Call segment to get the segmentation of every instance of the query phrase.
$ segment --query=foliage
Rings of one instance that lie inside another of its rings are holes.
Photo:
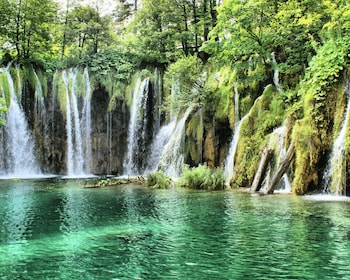
[[[211,169],[206,165],[204,164],[197,167],[193,167],[191,168],[185,164],[183,167],[182,173],[180,177],[177,182],[176,181],[177,186],[190,188],[194,189],[205,190],[217,190],[224,189],[225,185],[225,178],[223,170],[221,168]]]
[[[205,0],[193,1],[181,0],[177,1],[171,0],[143,0],[142,7],[136,14],[134,20],[128,29],[129,33],[138,35],[133,42],[129,39],[132,44],[132,48],[140,54],[145,62],[158,63],[165,64],[169,62],[173,62],[183,55],[187,56],[189,55],[200,54],[200,47],[204,41],[208,40],[208,33],[215,24],[217,14],[216,10],[217,0]],[[205,54],[203,58],[205,61]]]
[[[6,125],[6,121],[4,117],[4,115],[5,115],[7,111],[6,102],[3,98],[0,98],[0,127]]]
[[[235,157],[235,171],[233,177],[234,186],[244,187],[248,186],[252,183],[261,155],[261,150],[266,146],[269,136],[273,129],[281,125],[285,117],[285,109],[283,96],[276,91],[274,87],[270,85],[264,91],[261,97],[255,101],[248,114],[243,121],[239,134],[239,141]]]
[[[10,90],[7,75],[5,71],[1,72],[0,73],[0,81],[1,91],[2,95],[7,107],[10,105]]]
[[[43,59],[50,57],[52,55],[51,50],[53,39],[51,35],[55,22],[55,16],[57,12],[57,4],[51,0],[22,0],[18,1],[8,0],[0,0],[1,11],[4,7],[4,21],[8,25],[2,25],[0,32],[5,38],[4,42],[6,42],[6,52],[15,53],[19,59],[29,59],[35,57]]]
[[[217,24],[210,33],[210,40],[204,44],[203,49],[213,55],[213,59],[221,64],[229,63],[236,69],[246,76],[251,76],[255,81],[271,79],[274,64],[271,58],[271,52],[275,55],[278,68],[286,86],[296,86],[299,81],[299,77],[303,75],[304,71],[311,56],[314,52],[313,45],[320,41],[320,31],[329,18],[323,2],[313,0],[301,1],[293,0],[287,1],[277,0],[272,3],[266,0],[252,1],[228,0],[219,7]],[[247,75],[251,68],[251,59],[258,61],[259,67],[254,71],[254,75]]]
[[[98,181],[96,185],[96,187],[100,187],[99,188],[108,186],[110,184],[110,180],[108,179],[102,179]]]
[[[337,85],[341,82],[344,69],[349,62],[348,54],[350,49],[349,38],[345,36],[341,38],[335,38],[328,40],[322,45],[318,47],[317,53],[313,58],[306,74],[305,78],[301,83],[300,95],[303,101],[303,118],[294,125],[292,138],[294,139],[296,146],[296,165],[295,176],[293,182],[294,192],[302,194],[316,186],[319,182],[318,172],[317,168],[325,153],[332,148],[334,128],[335,121],[339,123],[338,110],[344,110],[344,106],[337,106],[338,100],[338,96],[341,91]]]
[[[102,48],[110,47],[110,43],[114,41],[114,36],[112,31],[111,20],[108,16],[102,16],[98,10],[88,6],[77,5],[72,8],[67,1],[67,10],[57,31],[59,35],[59,42],[61,45],[61,57],[66,59],[66,63],[68,67],[76,66],[76,64],[80,63],[88,58],[90,55],[95,54]]]
[[[133,57],[117,49],[108,48],[90,56],[88,60],[82,63],[89,66],[89,71],[91,75],[92,79],[92,83],[94,87],[99,87],[97,86],[102,85],[113,98],[123,98],[125,94],[125,83],[129,80],[131,75],[135,68],[135,63]]]
[[[188,107],[192,104],[199,106],[201,106],[203,101],[203,90],[202,90],[205,78],[203,71],[203,65],[201,61],[195,56],[188,56],[180,59],[175,62],[168,67],[164,75],[164,80],[165,86],[167,91],[175,91],[168,95],[168,98],[165,104],[167,111],[170,107],[175,112],[179,110],[184,109]],[[177,86],[174,90],[174,85]]]
[[[159,189],[167,189],[171,187],[172,185],[172,181],[171,177],[167,175],[162,171],[155,171],[150,173],[148,173],[146,178],[145,185],[150,188]]]

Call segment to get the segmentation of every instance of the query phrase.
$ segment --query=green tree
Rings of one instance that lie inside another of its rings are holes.
[[[11,36],[12,30],[10,27],[11,25],[11,19],[14,18],[14,3],[8,0],[0,0],[0,16],[1,20],[0,29],[0,55],[2,56],[5,52],[9,52],[13,50],[13,45],[9,43],[9,37]]]
[[[115,10],[113,13],[116,22],[121,23],[125,21],[127,19],[132,15],[132,4],[131,4],[126,0],[118,0],[116,6]]]
[[[134,47],[138,48],[139,53],[143,54],[145,59],[162,63],[166,63],[175,61],[183,55],[198,54],[204,41],[208,39],[208,34],[211,29],[216,23],[216,10],[217,2],[214,0],[155,0],[145,0],[140,10],[136,14],[135,19],[130,27],[132,34],[138,34],[138,40],[134,43]]]
[[[210,34],[210,41],[205,45],[204,50],[209,52],[222,64],[229,62],[237,69],[241,69],[242,76],[246,76],[253,64],[247,63],[253,59],[263,65],[259,75],[263,75],[268,80],[272,80],[272,70],[275,66],[271,54],[274,54],[281,75],[285,75],[285,80],[290,81],[292,86],[296,85],[300,77],[304,72],[310,59],[315,53],[314,44],[320,42],[320,31],[329,18],[329,14],[325,10],[324,1],[308,0],[304,1],[296,0],[285,1],[281,0],[268,1],[264,0],[253,1],[227,0],[218,9],[218,15],[217,24]]]
[[[9,42],[16,46],[17,57],[27,59],[33,57],[44,57],[51,52],[52,43],[51,30],[56,22],[57,8],[57,4],[51,0],[18,0],[17,5],[12,5],[15,9],[12,14],[15,15],[15,20],[12,21],[8,28],[12,30],[9,34],[8,38]]]
[[[66,46],[70,47],[68,54],[71,52],[75,55],[81,56],[86,53],[89,54],[97,53],[101,44],[109,42],[110,43],[111,36],[110,29],[110,20],[108,16],[102,17],[99,12],[92,8],[87,6],[83,6],[79,5],[69,12],[66,20],[68,24],[64,24],[64,41],[62,44],[62,49],[66,50]]]
[[[179,90],[176,94],[170,95],[168,101],[166,105],[176,111],[187,108],[192,105],[202,106],[205,98],[203,89],[205,82],[205,78],[203,75],[203,64],[201,60],[195,56],[190,55],[179,59],[174,63],[169,66],[166,71],[164,77],[165,83],[165,87],[170,91],[173,85],[177,83]]]

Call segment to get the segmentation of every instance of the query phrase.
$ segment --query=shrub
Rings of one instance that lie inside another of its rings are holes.
[[[152,172],[147,175],[145,185],[148,187],[158,189],[166,189],[171,187],[172,185],[172,181],[171,177],[167,175],[162,171],[154,171],[156,172]]]
[[[224,189],[225,185],[225,178],[223,170],[221,168],[211,169],[206,165],[200,165],[196,167],[191,168],[185,165],[182,170],[182,174],[178,180],[177,185],[181,187],[186,187],[194,189],[209,190],[215,190]]]
[[[5,115],[7,111],[7,109],[5,105],[6,105],[6,101],[2,98],[0,98],[0,126],[5,126],[6,124]]]

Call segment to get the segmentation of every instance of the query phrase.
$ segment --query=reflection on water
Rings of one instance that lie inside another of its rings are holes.
[[[322,201],[288,195],[259,196],[232,192],[198,192],[183,190],[150,190],[134,186],[124,186],[99,189],[82,189],[77,182],[66,181],[59,182],[49,181],[26,181],[16,182],[0,181],[0,279],[350,279],[350,204],[346,201]]]

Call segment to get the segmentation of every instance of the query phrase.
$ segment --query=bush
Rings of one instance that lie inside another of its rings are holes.
[[[145,185],[148,187],[158,189],[166,189],[171,187],[172,185],[172,181],[171,177],[167,175],[162,171],[156,171],[148,174],[146,180]]]
[[[6,124],[5,115],[7,111],[6,105],[6,101],[2,98],[0,98],[0,126],[5,126]]]
[[[221,168],[211,169],[206,165],[200,165],[197,167],[191,168],[185,165],[182,170],[182,174],[176,184],[181,187],[186,187],[194,189],[209,190],[215,190],[224,189],[225,185],[225,176],[223,171]]]

